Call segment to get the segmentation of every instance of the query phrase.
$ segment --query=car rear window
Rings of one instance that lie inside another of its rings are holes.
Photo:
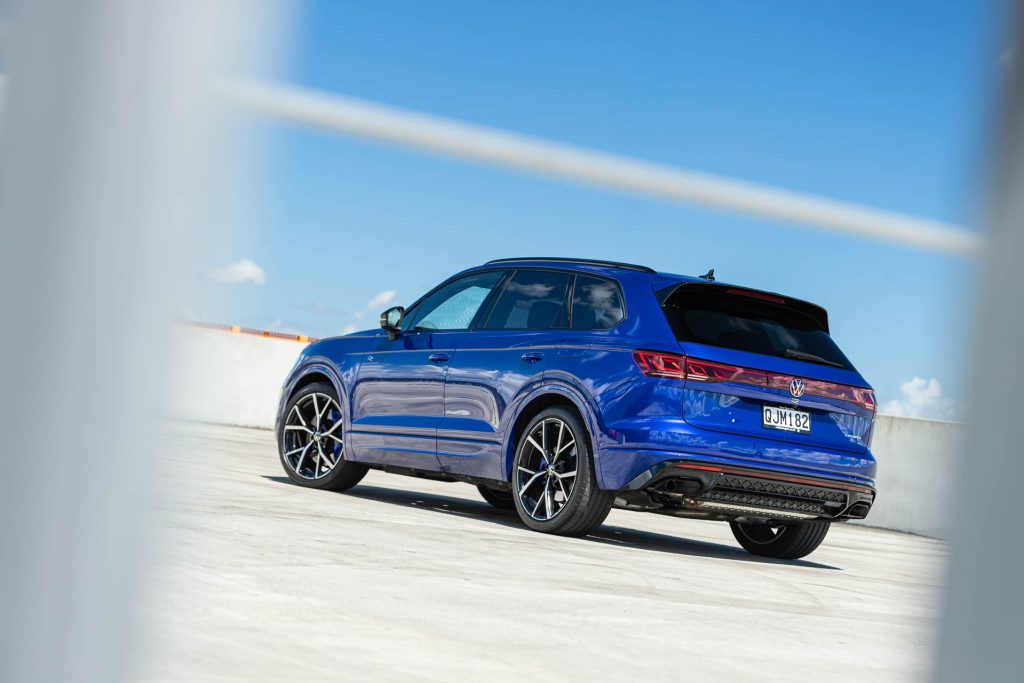
[[[795,307],[763,298],[758,292],[748,295],[726,292],[716,287],[682,285],[675,288],[662,303],[664,313],[678,340],[791,359],[840,367],[853,370],[853,366],[831,338],[820,319]]]

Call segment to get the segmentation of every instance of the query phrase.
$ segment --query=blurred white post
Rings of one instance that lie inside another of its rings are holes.
[[[3,458],[0,479],[0,681],[109,681],[124,678],[140,636],[133,619],[146,510],[156,488],[153,475],[161,451],[153,429],[168,361],[171,308],[182,287],[181,262],[200,211],[210,132],[206,78],[216,73],[227,32],[243,30],[230,19],[237,6],[203,0],[140,2],[133,0],[26,0],[4,3],[6,80],[0,146],[0,419]]]
[[[1024,625],[1024,584],[1021,569],[1024,564],[1024,532],[1020,508],[1024,469],[1024,435],[1020,429],[1024,375],[1024,306],[1021,301],[1024,247],[1024,72],[1020,67],[1020,50],[1024,45],[1024,2],[1015,6],[1017,59],[1012,68],[1003,114],[990,234],[991,244],[982,271],[984,288],[977,304],[979,308],[970,420],[959,472],[952,473],[955,497],[943,502],[951,508],[953,553],[935,679],[951,683],[974,680],[1019,682],[1024,674]],[[950,311],[963,319],[963,312]]]

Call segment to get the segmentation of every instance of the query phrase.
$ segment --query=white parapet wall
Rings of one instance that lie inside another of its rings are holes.
[[[173,417],[205,422],[268,429],[273,428],[283,382],[305,345],[296,341],[239,334],[223,331],[184,326],[179,328],[180,342],[177,349],[182,356],[173,405]]]
[[[954,480],[963,442],[964,425],[959,423],[882,415],[878,415],[872,443],[872,451],[879,463],[876,484],[878,492],[876,502],[865,523],[871,526],[900,530],[938,538],[946,538],[947,514],[952,500]]]
[[[173,411],[173,417],[204,422],[269,429],[273,426],[282,384],[305,344],[294,341],[190,327],[181,327],[179,348],[183,358]],[[864,524],[940,538],[945,538],[946,519],[964,426],[957,423],[879,415],[871,448],[879,463],[877,482],[878,500]]]

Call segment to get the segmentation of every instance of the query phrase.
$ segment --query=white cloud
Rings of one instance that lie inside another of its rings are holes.
[[[352,312],[352,317],[357,321],[361,320],[369,314],[375,315],[381,312],[396,298],[396,292],[391,290],[384,290],[376,294],[367,302],[365,306]],[[365,328],[364,324],[349,324],[343,328],[342,334],[347,334]]]
[[[880,412],[900,416],[942,419],[955,419],[960,412],[958,403],[953,399],[943,396],[941,384],[936,378],[927,379],[916,377],[901,384],[901,398],[897,400],[892,400],[880,406]]]
[[[266,282],[265,272],[254,262],[246,257],[224,267],[211,269],[209,273],[210,278],[218,282],[229,284],[244,284],[248,283],[262,285]]]
[[[998,63],[1002,66],[1007,66],[1014,60],[1016,49],[1011,47],[1003,51],[998,59]]]
[[[395,299],[397,292],[390,290],[386,290],[378,293],[371,298],[367,303],[366,310],[372,312],[376,310],[385,307]]]
[[[340,332],[342,335],[365,329],[370,326],[375,326],[375,322],[371,323],[365,320],[369,317],[376,321],[377,315],[390,305],[396,299],[397,293],[392,290],[384,290],[375,294],[367,301],[365,305],[353,310],[349,310],[348,317],[351,322],[343,327]],[[315,302],[310,308],[320,314],[339,314],[344,312],[330,305],[319,302]]]

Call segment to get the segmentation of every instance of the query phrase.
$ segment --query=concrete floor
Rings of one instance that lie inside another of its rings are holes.
[[[920,679],[927,675],[947,550],[941,542],[893,532],[834,526],[823,546],[804,561],[784,563],[756,559],[737,547],[726,524],[613,511],[601,531],[582,540],[547,536],[526,530],[513,514],[490,508],[469,485],[437,483],[371,472],[360,486],[344,494],[307,490],[291,484],[281,471],[270,431],[181,424],[171,431],[167,469],[175,498],[162,502],[155,572],[142,601],[152,645],[137,673],[144,680],[626,680],[680,680],[706,676],[721,680],[840,680],[885,681]]]

